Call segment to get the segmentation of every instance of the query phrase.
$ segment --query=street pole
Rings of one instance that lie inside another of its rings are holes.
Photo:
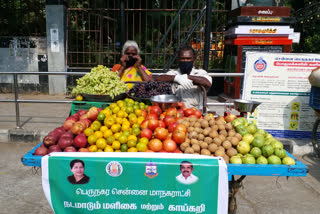
[[[120,3],[120,23],[121,27],[120,32],[121,30],[120,35],[120,44],[121,50],[125,42],[126,38],[126,31],[125,14],[125,0],[121,0]]]
[[[212,5],[212,1],[214,0],[206,0],[206,17],[205,34],[205,39],[204,50],[204,54],[203,69],[207,71],[208,71],[209,65],[209,59],[210,41],[211,25],[211,21]]]

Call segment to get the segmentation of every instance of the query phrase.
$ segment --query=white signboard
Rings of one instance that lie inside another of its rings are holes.
[[[58,28],[51,28],[50,31],[50,36],[51,40],[50,45],[51,43],[50,47],[51,45],[51,52],[58,52],[60,51],[59,46],[59,33]]]
[[[274,35],[278,36],[281,35],[288,35],[293,33],[295,31],[289,26],[283,26],[265,25],[238,25],[240,26],[232,27],[226,32],[226,35],[269,35],[267,36]]]
[[[320,66],[320,54],[296,54],[251,52],[246,52],[246,61],[244,85],[242,97],[243,99],[259,101],[262,103],[253,114],[249,114],[249,120],[257,123],[258,127],[266,130],[277,137],[300,138],[311,138],[311,132],[315,118],[313,109],[309,107],[309,98],[311,85],[308,80],[309,75],[313,69]]]

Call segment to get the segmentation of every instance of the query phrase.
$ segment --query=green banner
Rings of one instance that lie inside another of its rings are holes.
[[[48,157],[48,179],[51,204],[55,213],[87,213],[91,211],[93,213],[106,213],[107,211],[113,213],[149,213],[153,212],[162,213],[175,213],[179,212],[200,213],[218,213],[218,202],[219,188],[228,189],[226,181],[226,186],[219,186],[219,169],[221,160],[214,158],[184,158],[184,154],[174,158],[164,158],[157,155],[148,157],[88,157],[76,156],[70,157],[54,156]],[[224,179],[228,180],[226,174]]]

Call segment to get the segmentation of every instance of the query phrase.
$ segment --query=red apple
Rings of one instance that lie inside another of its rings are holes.
[[[167,128],[168,126],[169,128],[169,125],[175,121],[175,118],[173,116],[167,115],[166,115],[163,121],[164,121],[164,122]]]
[[[88,112],[85,114],[81,115],[79,119],[81,120],[88,119]]]
[[[60,149],[59,145],[53,145],[51,146],[50,146],[48,150],[48,154],[52,152],[61,152],[61,147]]]
[[[69,120],[73,120],[75,122],[79,120],[79,115],[74,114],[74,115],[68,117],[65,121]]]
[[[69,146],[65,148],[64,151],[65,152],[77,152],[77,149],[76,148],[72,146]]]
[[[88,115],[88,119],[90,119],[92,121],[96,120],[99,113],[98,108],[96,107],[92,107],[88,110],[87,117]]]
[[[76,122],[72,125],[71,130],[72,133],[77,135],[83,132],[86,128],[86,124],[83,122],[78,121]]]
[[[69,119],[71,120],[66,120],[64,123],[63,127],[66,131],[71,129],[71,128],[76,121],[74,120],[73,120]]]
[[[152,130],[152,131],[156,129],[159,125],[159,121],[154,119],[150,119],[152,120],[149,120],[148,128]]]
[[[49,146],[55,145],[58,140],[58,138],[56,136],[52,135],[47,135],[43,140],[43,144],[47,147],[51,147]]]
[[[152,131],[150,129],[146,128],[145,128],[141,130],[140,136],[141,138],[145,137],[150,140],[152,137]]]
[[[78,148],[82,148],[86,147],[87,143],[87,139],[85,135],[84,134],[80,134],[76,136],[73,141],[73,145]]]
[[[92,122],[91,120],[87,119],[80,119],[79,123],[80,122],[83,122],[85,124],[86,128],[90,127],[90,126]]]
[[[102,107],[98,108],[98,113],[102,110],[104,109],[100,108]]]
[[[78,116],[81,116],[85,114],[87,114],[88,111],[84,110],[80,110],[76,113],[80,115]]]
[[[62,150],[69,146],[71,146],[73,143],[73,138],[67,137],[61,137],[59,140],[57,145],[59,145],[59,146]]]

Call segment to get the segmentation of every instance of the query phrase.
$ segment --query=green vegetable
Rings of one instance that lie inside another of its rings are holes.
[[[123,82],[120,79],[116,72],[112,72],[106,67],[102,65],[98,65],[97,67],[92,68],[90,73],[88,73],[84,76],[78,79],[77,80],[77,86],[72,90],[72,94],[75,95],[83,93],[89,94],[108,95],[112,98],[122,93],[126,93],[129,89],[127,85]]]

